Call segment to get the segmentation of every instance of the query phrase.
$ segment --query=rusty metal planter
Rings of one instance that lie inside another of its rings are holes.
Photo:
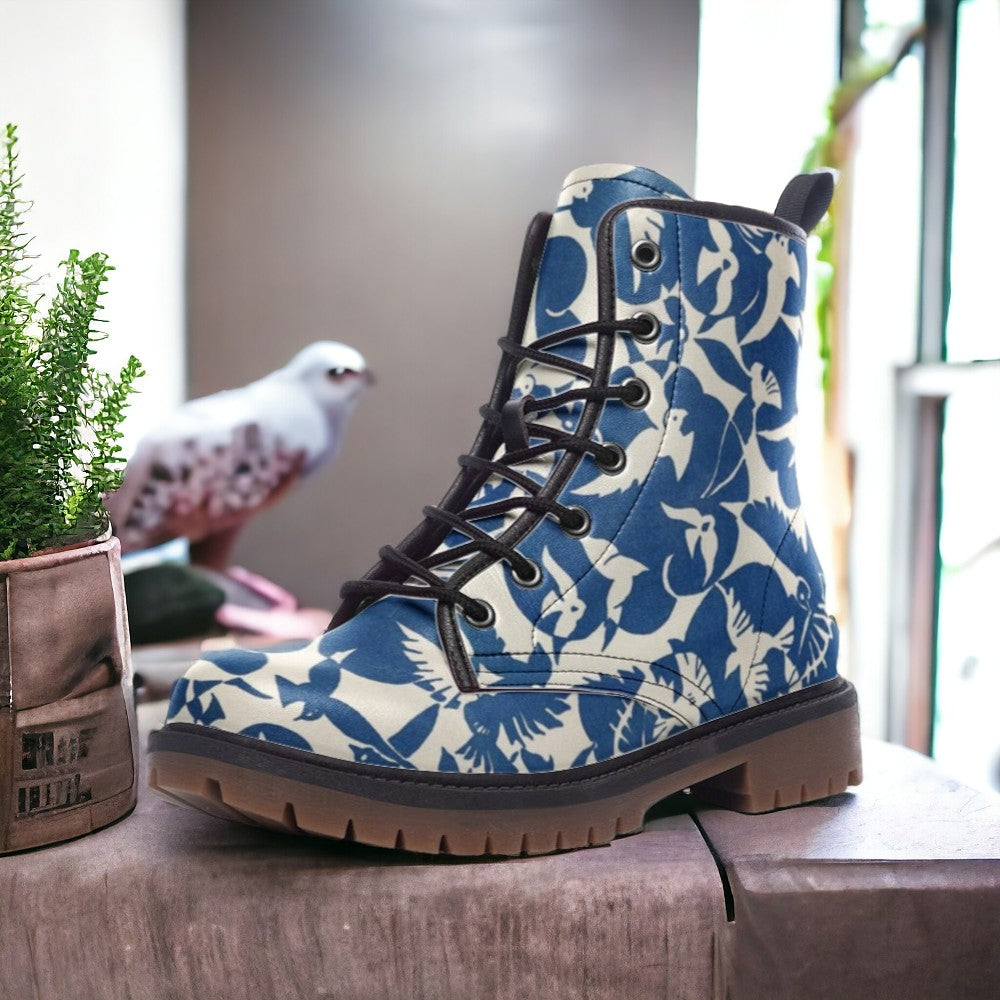
[[[132,676],[118,538],[113,537],[94,543],[0,563],[0,852],[14,851],[68,839],[95,830],[123,816],[135,805],[137,792],[137,738],[132,692]]]

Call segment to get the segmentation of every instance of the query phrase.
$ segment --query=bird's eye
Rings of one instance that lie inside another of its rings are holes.
[[[327,377],[335,381],[343,378],[347,371],[344,367],[335,367],[328,370]]]

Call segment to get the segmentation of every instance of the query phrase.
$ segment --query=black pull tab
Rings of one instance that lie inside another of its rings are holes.
[[[524,408],[529,401],[533,401],[533,396],[528,395],[508,400],[503,406],[501,412],[501,427],[505,448],[508,453],[522,450],[529,447],[529,441],[527,429],[524,420]]]
[[[834,188],[834,174],[830,171],[824,170],[813,173],[798,175],[790,181],[779,198],[774,214],[802,228],[805,232],[810,233],[826,212],[832,199]]]

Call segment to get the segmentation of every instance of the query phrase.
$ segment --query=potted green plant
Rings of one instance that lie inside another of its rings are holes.
[[[138,774],[131,670],[118,540],[112,536],[101,496],[119,484],[122,455],[120,443],[122,414],[142,367],[133,356],[115,378],[92,365],[109,265],[106,255],[69,253],[47,307],[33,277],[18,164],[16,128],[9,124],[0,136],[0,696],[5,710],[0,721],[0,851],[20,850],[80,835],[119,818],[135,805]]]

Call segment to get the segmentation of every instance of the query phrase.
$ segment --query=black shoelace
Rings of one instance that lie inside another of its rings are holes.
[[[514,484],[526,495],[470,506],[458,513],[436,506],[423,507],[423,517],[468,537],[469,541],[416,560],[393,545],[378,550],[382,562],[424,582],[414,583],[374,579],[351,580],[342,586],[341,597],[366,602],[388,595],[430,598],[458,606],[470,623],[483,626],[493,619],[491,609],[436,574],[434,569],[479,552],[507,562],[517,582],[527,586],[537,581],[538,567],[509,544],[495,538],[473,523],[518,510],[554,517],[566,533],[584,535],[591,521],[583,508],[565,505],[553,498],[540,495],[544,486],[513,467],[559,451],[592,455],[605,472],[620,470],[625,457],[619,446],[605,444],[537,422],[526,422],[529,415],[557,409],[570,403],[619,399],[632,406],[643,405],[649,390],[638,378],[623,383],[574,389],[541,399],[525,396],[507,401],[502,407],[482,406],[479,413],[487,424],[500,429],[506,449],[498,460],[468,453],[459,457],[460,467],[481,474],[483,483],[493,474]],[[628,320],[599,321],[576,326],[538,339],[532,346],[524,346],[506,337],[497,341],[505,354],[516,362],[529,360],[557,368],[592,383],[596,377],[594,368],[550,352],[550,348],[587,334],[648,334],[650,322],[645,317]],[[545,443],[530,445],[530,438],[541,438]]]

